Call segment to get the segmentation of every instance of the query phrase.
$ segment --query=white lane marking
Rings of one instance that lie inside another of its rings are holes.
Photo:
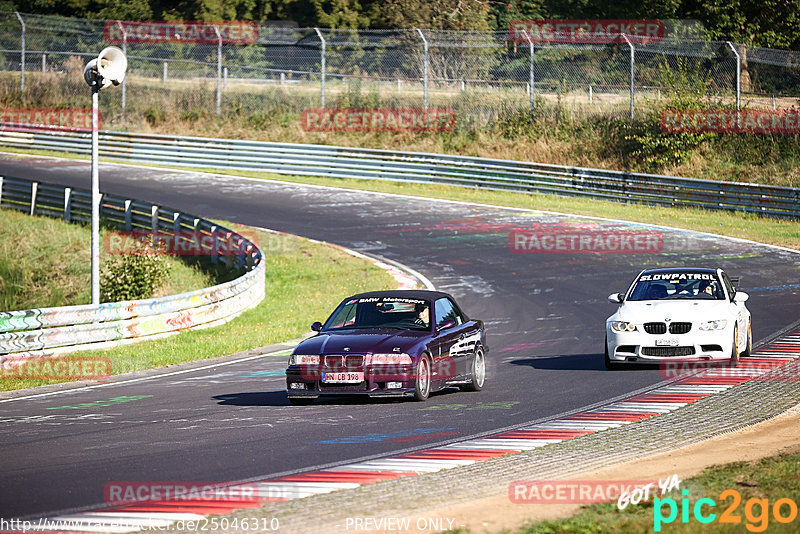
[[[436,450],[460,449],[501,450],[523,451],[528,450],[532,450],[546,445],[563,441],[560,439],[512,439],[508,440],[492,439],[493,440],[486,439],[484,440],[473,440],[452,444],[437,448]]]
[[[492,445],[497,449],[501,449],[524,447],[536,447],[559,442],[564,440],[562,439],[550,438],[488,438],[480,440],[475,440],[469,443]]]
[[[614,427],[622,426],[622,424],[613,422],[589,420],[559,420],[525,427],[521,430],[590,430],[599,431]]]
[[[280,498],[287,499],[294,499],[322,493],[328,493],[342,489],[353,489],[358,487],[362,484],[353,482],[309,482],[277,481],[275,482],[260,482],[256,484],[257,490],[257,497],[268,499]]]
[[[708,393],[712,394],[721,392],[734,386],[731,384],[724,385],[693,385],[669,386],[656,390],[660,392],[673,393],[686,393],[690,394],[697,393]]]
[[[433,472],[475,463],[475,460],[430,460],[418,459],[386,458],[388,459],[377,460],[336,467],[330,470],[368,470],[402,472]]]
[[[650,413],[665,413],[686,405],[687,403],[654,403],[650,402],[646,403],[621,401],[602,408],[603,411],[641,412]]]
[[[5,399],[0,399],[0,403],[10,402],[42,397],[60,395],[89,390],[141,382],[203,370],[213,368],[225,366],[278,354],[287,350],[287,348],[275,351],[261,354],[225,362],[216,363],[205,366],[175,371],[166,373],[114,382],[105,383],[71,389],[55,391]]]

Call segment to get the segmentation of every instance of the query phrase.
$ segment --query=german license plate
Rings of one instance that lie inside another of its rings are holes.
[[[364,381],[364,372],[322,372],[322,382],[327,383],[359,383]]]
[[[662,339],[656,339],[655,343],[656,345],[657,346],[672,346],[670,347],[678,346],[678,340],[673,338],[666,338]]]

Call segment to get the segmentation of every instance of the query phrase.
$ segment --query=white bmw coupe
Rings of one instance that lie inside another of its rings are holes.
[[[617,311],[606,320],[605,365],[608,370],[626,364],[657,363],[676,360],[728,360],[733,365],[737,365],[741,356],[749,356],[752,347],[751,316],[745,305],[749,295],[735,289],[732,279],[721,269],[697,268],[662,268],[642,271],[635,279],[625,294],[616,293],[609,296],[608,301],[619,305]]]

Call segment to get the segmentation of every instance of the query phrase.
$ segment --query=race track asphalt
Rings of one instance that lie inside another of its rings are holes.
[[[800,255],[769,247],[711,236],[544,213],[161,169],[105,164],[101,165],[101,191],[154,202],[194,214],[306,236],[398,261],[426,275],[438,289],[452,293],[469,316],[485,320],[490,351],[487,388],[480,393],[442,392],[425,403],[328,399],[307,407],[291,407],[286,400],[282,374],[287,356],[271,356],[139,381],[0,403],[0,517],[36,517],[103,504],[103,487],[111,481],[225,481],[262,477],[414,447],[421,447],[571,411],[660,382],[658,369],[607,371],[603,368],[604,321],[615,309],[605,298],[612,292],[623,291],[641,268],[673,265],[720,266],[742,278],[740,288],[750,294],[754,339],[764,339],[800,317],[798,278]],[[661,233],[662,251],[631,254],[523,254],[510,251],[508,232],[531,229],[540,224],[555,232],[577,229],[595,236],[604,232],[651,231]],[[0,156],[0,175],[33,179],[89,189],[89,164],[55,159]],[[318,310],[318,318],[323,321],[331,310]]]

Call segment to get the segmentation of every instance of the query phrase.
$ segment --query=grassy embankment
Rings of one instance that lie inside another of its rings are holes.
[[[301,84],[281,87],[274,84],[230,83],[223,93],[221,116],[215,114],[215,84],[171,80],[165,85],[157,79],[131,75],[128,81],[127,109],[122,113],[119,90],[101,93],[104,129],[168,134],[322,144],[447,153],[666,174],[689,177],[800,186],[800,135],[791,134],[665,134],[660,131],[658,116],[663,109],[715,109],[731,106],[730,99],[710,100],[701,87],[708,82],[694,72],[663,73],[663,99],[642,91],[637,96],[636,120],[628,121],[626,96],[598,94],[591,106],[583,94],[547,95],[538,99],[536,115],[532,120],[525,108],[527,100],[523,90],[502,90],[471,87],[463,92],[431,87],[430,106],[455,108],[458,119],[454,131],[437,133],[382,133],[310,132],[302,129],[301,110],[319,107],[319,87]],[[11,73],[0,73],[0,106],[8,108],[87,108],[85,89],[82,77],[83,61],[77,58],[65,61],[66,74],[30,72],[25,94],[20,93],[18,79]],[[421,92],[404,84],[401,93],[387,86],[367,85],[354,80],[343,87],[339,82],[327,86],[327,108],[421,107]],[[743,98],[744,108],[764,108],[765,102]],[[495,118],[474,120],[479,113],[499,109]],[[783,98],[779,107],[797,106],[795,99]]]
[[[266,273],[266,297],[261,303],[229,323],[214,328],[185,332],[175,336],[98,351],[83,351],[76,354],[81,357],[103,356],[110,358],[113,375],[229,354],[296,338],[306,332],[312,320],[322,320],[341,299],[355,292],[395,287],[394,280],[386,273],[364,260],[353,257],[339,250],[304,239],[258,231],[258,244],[265,253]],[[88,259],[90,232],[88,228],[42,217],[33,217],[4,209],[0,218],[0,233],[6,237],[0,247],[0,295],[3,310],[89,302],[90,266]],[[213,276],[171,257],[172,276],[160,293],[175,293],[212,285],[218,282]],[[37,386],[52,382],[9,379],[0,381],[0,391]]]

